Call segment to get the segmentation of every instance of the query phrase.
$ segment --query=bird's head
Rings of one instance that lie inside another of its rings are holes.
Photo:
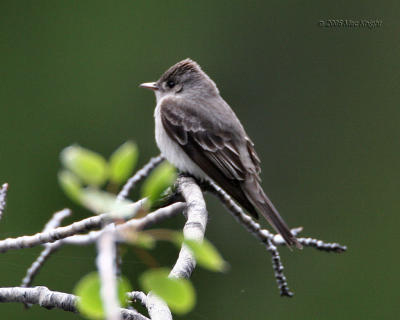
[[[212,94],[219,94],[218,90],[214,82],[205,74],[197,63],[190,59],[185,59],[172,66],[161,76],[159,80],[155,82],[145,83],[141,84],[140,87],[150,89],[155,91],[157,101],[166,96],[175,95],[186,95],[193,96],[198,94],[202,96]]]

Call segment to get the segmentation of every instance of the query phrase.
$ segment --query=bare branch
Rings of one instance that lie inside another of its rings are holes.
[[[129,319],[134,320],[151,320],[134,310],[119,308],[116,277],[117,271],[117,260],[116,245],[120,242],[126,241],[125,233],[144,229],[176,215],[186,208],[185,214],[187,220],[183,229],[184,239],[202,241],[205,233],[208,215],[204,198],[201,189],[194,178],[182,175],[178,178],[176,191],[167,206],[161,208],[138,219],[131,219],[142,206],[146,198],[128,206],[130,215],[123,223],[117,224],[114,213],[107,213],[82,220],[60,228],[61,220],[71,213],[66,209],[56,213],[41,232],[34,235],[15,238],[10,238],[0,241],[0,252],[5,252],[9,250],[26,248],[43,244],[45,248],[28,270],[21,286],[30,286],[34,277],[51,254],[64,244],[85,245],[97,242],[98,253],[97,264],[101,281],[101,295],[105,309],[107,320]],[[267,251],[271,254],[274,273],[281,296],[292,296],[287,284],[286,278],[283,272],[284,268],[277,247],[286,243],[279,234],[274,234],[263,228],[241,209],[225,191],[212,182],[203,182],[200,187],[215,194],[228,209],[238,222],[265,245]],[[76,304],[79,298],[71,294],[51,291],[45,287],[26,288],[22,287],[0,288],[0,302],[22,302],[26,304],[37,304],[48,309],[56,308],[77,313]],[[127,294],[129,300],[136,300],[145,305],[152,320],[172,320],[171,312],[166,303],[151,291],[147,296],[142,292],[135,291]],[[196,260],[191,250],[183,243],[176,262],[169,275],[170,278],[189,278],[196,266]],[[126,182],[116,199],[120,201],[126,198],[133,187],[150,173],[163,159],[161,155],[153,159]],[[302,245],[329,252],[344,252],[347,248],[337,243],[326,243],[320,240],[311,238],[297,238]],[[7,183],[0,188],[0,218],[5,206]],[[290,231],[295,235],[301,232],[303,228],[295,228]],[[186,202],[169,203],[182,200]],[[85,234],[79,234],[87,231],[91,232]],[[102,229],[97,231],[90,231],[95,229]]]
[[[47,259],[59,248],[60,244],[59,242],[56,242],[52,244],[46,244],[44,249],[37,258],[28,269],[26,274],[21,283],[21,287],[29,287],[33,281],[34,278]],[[59,227],[61,224],[62,220],[71,215],[71,211],[68,209],[63,209],[63,210],[56,212],[44,227],[43,232],[46,232],[52,229]]]
[[[64,209],[54,213],[52,217],[46,224],[43,230],[43,232],[46,232],[52,229],[54,229],[60,226],[63,220],[67,217],[71,215],[71,210],[67,208]]]
[[[148,176],[153,169],[164,160],[163,155],[159,155],[156,157],[151,158],[149,162],[141,169],[139,170],[129,179],[128,180],[119,193],[117,197],[117,200],[121,200],[126,199],[131,189],[132,189],[136,186],[135,185]]]
[[[60,227],[43,232],[38,233],[34,235],[15,238],[9,238],[0,241],[0,252],[7,252],[5,251],[31,247],[47,243],[52,243],[58,240],[73,236],[79,233],[99,228],[111,221],[113,214],[105,213],[100,215],[87,218],[64,227]],[[136,211],[143,205],[144,200],[140,200],[135,203],[129,205],[131,211],[131,215],[135,215]]]
[[[178,202],[166,207],[161,208],[151,213],[140,219],[133,219],[115,227],[113,224],[109,226],[114,228],[111,233],[116,236],[133,228],[137,230],[143,229],[169,218],[181,212],[186,207],[186,203],[182,202]],[[27,276],[24,280],[24,285],[29,285],[31,281],[30,279],[37,271],[48,256],[63,244],[88,244],[101,239],[101,235],[108,229],[104,229],[99,231],[93,231],[86,235],[74,235],[58,240],[53,243],[46,243],[46,248],[40,255],[32,269],[28,271]],[[53,233],[53,238],[55,233],[66,228],[62,227],[50,230],[50,228],[56,226],[62,221],[59,219],[67,213],[64,211],[54,215],[50,222],[45,226],[46,231],[30,237],[38,237],[39,239],[35,245],[40,244],[44,242],[43,238],[49,238],[48,233]],[[8,298],[3,298],[0,290],[0,302],[20,301],[29,304],[34,303],[39,304],[35,301],[38,291],[33,291],[25,292],[27,299],[23,300],[12,287],[12,295],[7,289],[4,293]],[[69,309],[76,311],[71,305],[64,307],[64,302],[57,298],[61,297],[63,299],[73,296],[60,293],[54,294],[46,291],[46,295],[51,294],[48,298],[43,306],[50,307],[60,307]],[[100,254],[98,262],[100,272],[106,277],[110,276],[109,268],[109,264],[105,263],[106,257],[109,253],[102,257]],[[123,319],[149,319],[137,313],[133,313],[129,310],[124,309],[120,309]],[[92,227],[100,227],[103,221],[108,222],[109,216],[105,214],[100,217],[94,217],[88,225]],[[109,297],[110,287],[105,286],[103,293],[108,295],[105,299],[109,303]],[[21,248],[29,247],[25,241]],[[75,226],[79,223],[75,223],[67,227]],[[80,222],[80,224],[84,223],[88,218]],[[84,230],[79,228],[75,228],[75,230]],[[108,249],[110,249],[111,244],[108,244]],[[18,237],[15,241],[21,241]],[[17,300],[9,300],[10,297]],[[29,293],[35,294],[30,297]],[[104,272],[100,271],[105,267]],[[141,205],[142,201],[137,202]],[[106,279],[105,283],[110,282]]]
[[[273,234],[266,229],[262,229],[260,225],[254,221],[251,217],[244,213],[242,209],[237,205],[227,193],[212,181],[208,181],[203,184],[204,188],[215,194],[228,209],[238,222],[243,225],[246,229],[263,243],[266,245],[266,249],[271,253],[274,272],[278,287],[282,296],[291,296],[294,294],[289,290],[286,278],[283,272],[284,268],[281,262],[280,256],[276,246],[279,245],[286,245],[280,234]],[[320,240],[308,238],[298,238],[298,241],[304,246],[308,246],[316,248],[320,250],[340,253],[346,250],[346,246],[342,246],[336,243],[326,243]],[[295,228],[290,231],[295,235],[302,231],[302,228]]]
[[[0,220],[1,220],[6,204],[6,199],[8,188],[8,184],[6,183],[4,183],[0,189]]]
[[[80,245],[87,245],[92,244],[97,241],[103,231],[92,231],[85,235],[76,235],[65,238],[52,243],[45,244],[45,248],[27,271],[26,275],[22,281],[21,287],[29,287],[38,272],[45,262],[60,246],[65,244]],[[182,201],[157,210],[140,219],[134,219],[125,223],[118,225],[115,229],[118,235],[122,234],[127,231],[133,228],[139,229],[143,229],[169,218],[181,212],[187,206]],[[59,219],[66,216],[70,211],[66,209],[57,213],[56,213],[46,226],[43,231],[48,230],[48,227],[53,219]],[[117,240],[121,240],[121,236],[118,236]],[[61,219],[57,221],[60,223]]]
[[[148,214],[142,218],[138,219],[132,219],[124,223],[120,224],[116,226],[117,237],[117,241],[124,241],[123,236],[124,232],[128,232],[133,229],[140,230],[147,228],[155,224],[159,223],[176,215],[180,213],[184,210],[186,206],[186,202],[178,202],[173,204],[166,207],[161,208],[155,211]],[[86,234],[80,235],[73,235],[57,241],[57,242],[48,244],[48,246],[52,246],[57,244],[84,245],[89,245],[95,243],[103,230],[98,231],[92,231]]]
[[[274,274],[278,287],[281,296],[293,297],[294,293],[290,291],[287,281],[286,277],[283,272],[284,268],[283,264],[282,264],[280,256],[276,246],[274,245],[270,239],[267,239],[266,243],[265,243],[265,241],[261,241],[267,245],[266,246],[267,251],[269,251],[272,257],[272,264],[274,272]]]
[[[143,168],[138,171],[130,178],[128,180],[123,187],[117,196],[117,202],[120,202],[128,197],[129,191],[134,188],[137,183],[138,183],[150,174],[150,173],[157,165],[163,161],[163,158],[160,154],[159,156],[152,158]],[[121,259],[119,256],[119,250],[117,250],[117,273],[120,273],[120,265]]]
[[[193,178],[182,176],[178,178],[178,189],[187,203],[187,208],[186,212],[187,220],[183,229],[184,239],[187,240],[192,240],[201,241],[203,240],[206,228],[208,216],[204,199],[201,189],[196,183]],[[196,261],[191,250],[185,245],[183,244],[177,260],[170,274],[170,277],[177,278],[189,278],[196,265]]]
[[[26,274],[21,283],[21,287],[27,287],[31,286],[35,276],[36,276],[41,268],[50,256],[60,247],[60,243],[58,242],[54,242],[56,243],[46,245],[45,249],[42,251],[38,257],[27,270]]]
[[[347,250],[347,246],[344,246],[337,243],[328,243],[324,242],[321,240],[310,238],[298,238],[298,241],[304,246],[312,247],[319,250],[327,252],[341,253]]]
[[[32,304],[36,304],[42,307],[49,309],[56,308],[64,310],[64,311],[77,312],[76,306],[77,298],[73,295],[55,291],[51,291],[47,288],[43,286],[36,286],[38,287],[28,288],[15,287],[5,288],[0,288],[0,302],[19,302]]]
[[[163,300],[152,292],[149,292],[147,296],[146,305],[147,310],[151,320],[172,320],[172,315],[170,310],[168,306],[165,302],[164,300]]]
[[[102,214],[102,215],[90,217],[65,227],[61,227],[45,232],[38,233],[34,235],[28,236],[24,236],[16,238],[9,238],[0,241],[0,252],[7,252],[5,251],[31,247],[47,243],[51,243],[56,241],[76,234],[82,232],[101,227],[102,223],[106,220],[108,214]]]
[[[115,228],[115,224],[110,224],[103,229],[101,234],[97,241],[97,246],[98,254],[96,262],[101,285],[100,291],[105,314],[107,320],[118,320],[120,319],[118,295],[116,273],[116,254],[115,233],[114,235]]]
[[[137,311],[133,309],[119,308],[123,320],[150,320],[149,318],[144,316]]]
[[[74,295],[50,290],[47,287],[41,286],[30,288],[14,287],[4,288],[0,288],[0,303],[18,302],[23,303],[36,304],[42,307],[49,309],[57,308],[66,311],[77,313],[78,311],[76,305],[79,298]],[[149,320],[148,318],[140,314],[136,310],[120,309],[119,310],[123,320]]]
[[[206,188],[216,195],[240,224],[242,224],[246,229],[263,243],[266,247],[267,251],[271,253],[274,273],[281,295],[290,297],[294,294],[289,290],[286,278],[283,272],[284,268],[281,262],[279,253],[273,242],[274,235],[265,229],[261,229],[260,225],[254,221],[251,217],[244,213],[242,209],[238,206],[226,192],[213,182],[209,181],[206,186]]]
[[[178,202],[171,205],[159,209],[146,215],[146,216],[140,219],[132,219],[121,225],[116,226],[119,233],[130,228],[138,229],[139,230],[147,228],[151,226],[174,216],[183,211],[186,207],[186,202]]]

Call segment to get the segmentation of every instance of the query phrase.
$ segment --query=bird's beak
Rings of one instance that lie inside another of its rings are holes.
[[[157,86],[156,82],[150,82],[146,83],[143,83],[139,85],[139,87],[149,89],[154,91],[158,90],[158,86]]]

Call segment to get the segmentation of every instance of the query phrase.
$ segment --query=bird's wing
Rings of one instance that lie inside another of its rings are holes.
[[[258,156],[254,147],[254,143],[251,141],[249,137],[246,137],[246,143],[248,152],[251,160],[255,169],[255,171],[257,175],[258,181],[259,179],[259,175],[261,171],[260,163],[261,164],[260,158]]]
[[[260,166],[260,161],[254,149],[254,145],[247,136],[239,121],[227,105],[218,105],[218,108],[211,109],[213,105],[194,104],[189,102],[183,106],[178,99],[169,98],[163,100],[160,106],[162,124],[170,138],[180,145],[184,152],[213,180],[251,214],[257,218],[259,211],[267,220],[283,237],[289,246],[295,245],[301,248],[301,246],[286,224],[261,187],[259,178]],[[230,122],[224,121],[228,117]]]
[[[168,98],[163,100],[160,106],[160,113],[163,126],[170,138],[180,145],[183,150],[190,158],[194,162],[212,179],[235,198],[240,203],[253,215],[258,216],[255,210],[239,186],[246,178],[249,174],[258,175],[259,170],[259,160],[254,150],[253,144],[249,139],[243,140],[244,134],[238,130],[243,130],[238,120],[235,128],[232,128],[232,123],[226,123],[223,117],[219,117],[217,122],[212,117],[216,114],[210,108],[213,106],[202,106],[191,104],[182,105],[178,99]]]

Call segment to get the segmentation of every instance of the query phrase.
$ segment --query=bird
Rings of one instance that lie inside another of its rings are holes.
[[[260,177],[261,167],[261,162],[255,150],[254,144],[247,134],[239,119],[228,104],[221,96],[216,84],[201,68],[197,62],[188,58],[177,63],[164,72],[156,82],[141,83],[140,87],[153,90],[156,97],[156,105],[154,113],[155,123],[155,137],[157,145],[164,157],[181,172],[187,173],[202,181],[210,179],[218,185],[226,192],[256,220],[260,213],[267,221],[283,238],[289,248],[295,246],[301,249],[301,245],[291,232],[288,226],[263,190]]]

